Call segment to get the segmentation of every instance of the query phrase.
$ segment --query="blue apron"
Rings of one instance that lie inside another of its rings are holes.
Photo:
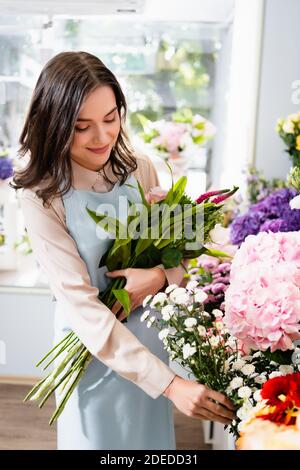
[[[57,423],[57,449],[108,450],[143,450],[176,449],[172,407],[172,403],[162,395],[154,400],[132,382],[120,376],[94,357],[87,370],[74,391]],[[85,262],[91,279],[91,283],[102,291],[110,281],[105,275],[107,267],[98,268],[100,259],[112,243],[107,233],[97,228],[96,234],[96,224],[86,212],[86,206],[95,211],[103,204],[108,204],[101,207],[101,212],[107,209],[109,214],[125,221],[126,214],[121,203],[128,200],[141,202],[135,178],[130,175],[124,185],[116,183],[110,192],[100,193],[72,188],[63,198],[68,231],[76,243],[80,256]],[[131,313],[125,326],[154,354],[169,365],[168,355],[158,337],[158,330],[154,328],[147,328],[145,323],[139,320],[144,310],[140,306]],[[62,339],[71,329],[64,314],[63,306],[57,301],[55,311],[55,332],[54,343]],[[133,184],[136,188],[128,187],[126,183]],[[60,401],[61,397],[56,393],[56,400]]]

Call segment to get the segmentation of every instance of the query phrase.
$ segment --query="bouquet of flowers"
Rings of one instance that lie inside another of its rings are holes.
[[[252,355],[243,355],[236,338],[230,334],[229,330],[224,323],[223,312],[216,308],[210,313],[205,310],[205,302],[208,296],[198,285],[198,281],[192,280],[187,284],[186,288],[170,285],[163,293],[159,293],[154,296],[147,296],[144,300],[144,307],[148,308],[141,317],[141,321],[147,321],[147,328],[156,327],[159,331],[158,335],[170,355],[170,359],[177,362],[195,377],[197,381],[215,390],[226,394],[237,407],[237,419],[233,421],[228,429],[238,437],[240,422],[252,407],[256,405],[262,384],[275,374],[281,374],[293,372],[294,368],[288,365],[281,365],[274,361],[270,362],[261,352],[257,352]]]
[[[191,154],[195,154],[195,150],[211,139],[212,139],[215,133],[215,128],[212,123],[199,114],[193,115],[191,110],[186,108],[172,114],[172,121],[161,120],[153,122],[140,114],[138,116],[144,131],[139,134],[143,140],[167,159],[170,158],[178,158],[183,157],[186,150]]]
[[[270,379],[263,385],[258,403],[250,412],[241,424],[241,436],[236,443],[239,450],[272,450],[281,449],[300,450],[300,373],[296,372],[291,374]]]
[[[276,130],[288,148],[286,151],[290,156],[292,160],[293,166],[300,165],[300,112],[289,115],[286,119],[280,119],[277,121]]]
[[[231,242],[236,245],[240,245],[248,235],[255,235],[261,232],[287,232],[300,230],[300,211],[291,207],[290,202],[294,199],[297,194],[297,190],[290,188],[285,188],[277,190],[260,202],[250,206],[248,212],[235,218],[230,226],[231,232]]]
[[[158,196],[157,191],[153,191],[146,197],[139,183],[138,188],[141,202],[137,203],[128,200],[127,224],[105,214],[99,214],[87,209],[88,213],[99,227],[107,231],[113,238],[111,246],[100,261],[100,266],[105,265],[109,271],[128,268],[149,268],[161,263],[167,268],[178,266],[183,258],[193,258],[205,252],[219,255],[205,248],[204,244],[209,238],[209,233],[222,216],[221,211],[223,201],[234,193],[238,189],[215,191],[213,197],[209,193],[193,202],[185,193],[186,177],[181,177],[164,196]],[[37,383],[25,398],[25,400],[41,399],[40,408],[60,385],[64,394],[62,399],[50,420],[50,424],[61,414],[67,401],[89,364],[92,358],[91,354],[81,342],[75,333],[71,332],[58,344],[36,365],[38,366],[52,355],[54,355],[43,368],[47,368],[62,354],[64,359],[47,376]],[[124,287],[126,280],[122,277],[113,279],[105,290],[99,294],[99,299],[111,309],[117,299],[129,315],[130,311],[130,301],[128,293]]]

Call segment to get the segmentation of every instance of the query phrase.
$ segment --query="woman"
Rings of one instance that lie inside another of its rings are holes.
[[[168,358],[154,330],[146,328],[140,321],[142,300],[149,294],[154,294],[164,288],[166,282],[179,283],[183,276],[180,268],[165,270],[160,266],[149,269],[128,269],[108,273],[98,268],[99,262],[110,241],[106,238],[97,238],[94,222],[86,215],[86,205],[95,210],[99,204],[105,203],[117,208],[119,197],[134,198],[137,192],[124,181],[135,184],[138,178],[146,192],[158,184],[156,172],[148,158],[135,155],[129,144],[124,128],[126,109],[125,97],[113,73],[96,57],[85,52],[64,52],[57,55],[46,64],[39,77],[20,139],[20,155],[30,154],[27,167],[14,175],[14,188],[23,188],[22,205],[26,225],[36,259],[47,276],[56,301],[55,314],[55,343],[72,329],[95,357],[58,420],[58,449],[176,449],[172,416],[172,401],[180,411],[191,417],[215,420],[227,423],[234,417],[231,403],[226,397],[195,382],[182,379],[168,367]],[[98,300],[98,292],[107,285],[110,277],[125,276],[133,310],[124,325],[125,314],[116,302],[111,311]]]

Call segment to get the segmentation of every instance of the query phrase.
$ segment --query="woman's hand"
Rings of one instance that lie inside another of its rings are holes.
[[[108,277],[113,278],[122,276],[126,278],[126,284],[124,287],[129,294],[131,305],[131,311],[141,305],[145,297],[150,294],[154,295],[164,287],[166,279],[164,271],[159,267],[155,267],[144,269],[134,268],[128,268],[105,273]],[[117,300],[111,309],[114,314],[117,314],[122,309],[121,313],[117,317],[121,322],[127,315],[123,309],[121,305]]]
[[[235,419],[234,406],[230,400],[223,394],[210,389],[206,386],[190,380],[185,380],[178,376],[176,376],[163,394],[165,396],[172,401],[179,410],[186,415],[193,418],[220,422],[224,424],[230,424],[233,419]]]

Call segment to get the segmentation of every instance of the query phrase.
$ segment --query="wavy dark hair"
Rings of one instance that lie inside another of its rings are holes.
[[[89,53],[81,52],[62,52],[53,57],[44,67],[37,81],[19,142],[21,146],[18,151],[18,156],[23,157],[29,153],[29,161],[26,167],[15,172],[11,186],[16,190],[22,188],[34,188],[47,178],[47,183],[36,190],[37,196],[43,198],[43,205],[50,203],[53,197],[64,195],[72,185],[71,157],[70,151],[75,125],[81,105],[86,97],[99,86],[110,86],[114,92],[121,125],[119,135],[110,155],[109,161],[114,174],[122,185],[130,173],[136,170],[137,163],[124,126],[127,109],[126,100],[119,83],[114,75],[99,58]],[[103,170],[104,178],[112,183],[105,172],[105,164]]]

